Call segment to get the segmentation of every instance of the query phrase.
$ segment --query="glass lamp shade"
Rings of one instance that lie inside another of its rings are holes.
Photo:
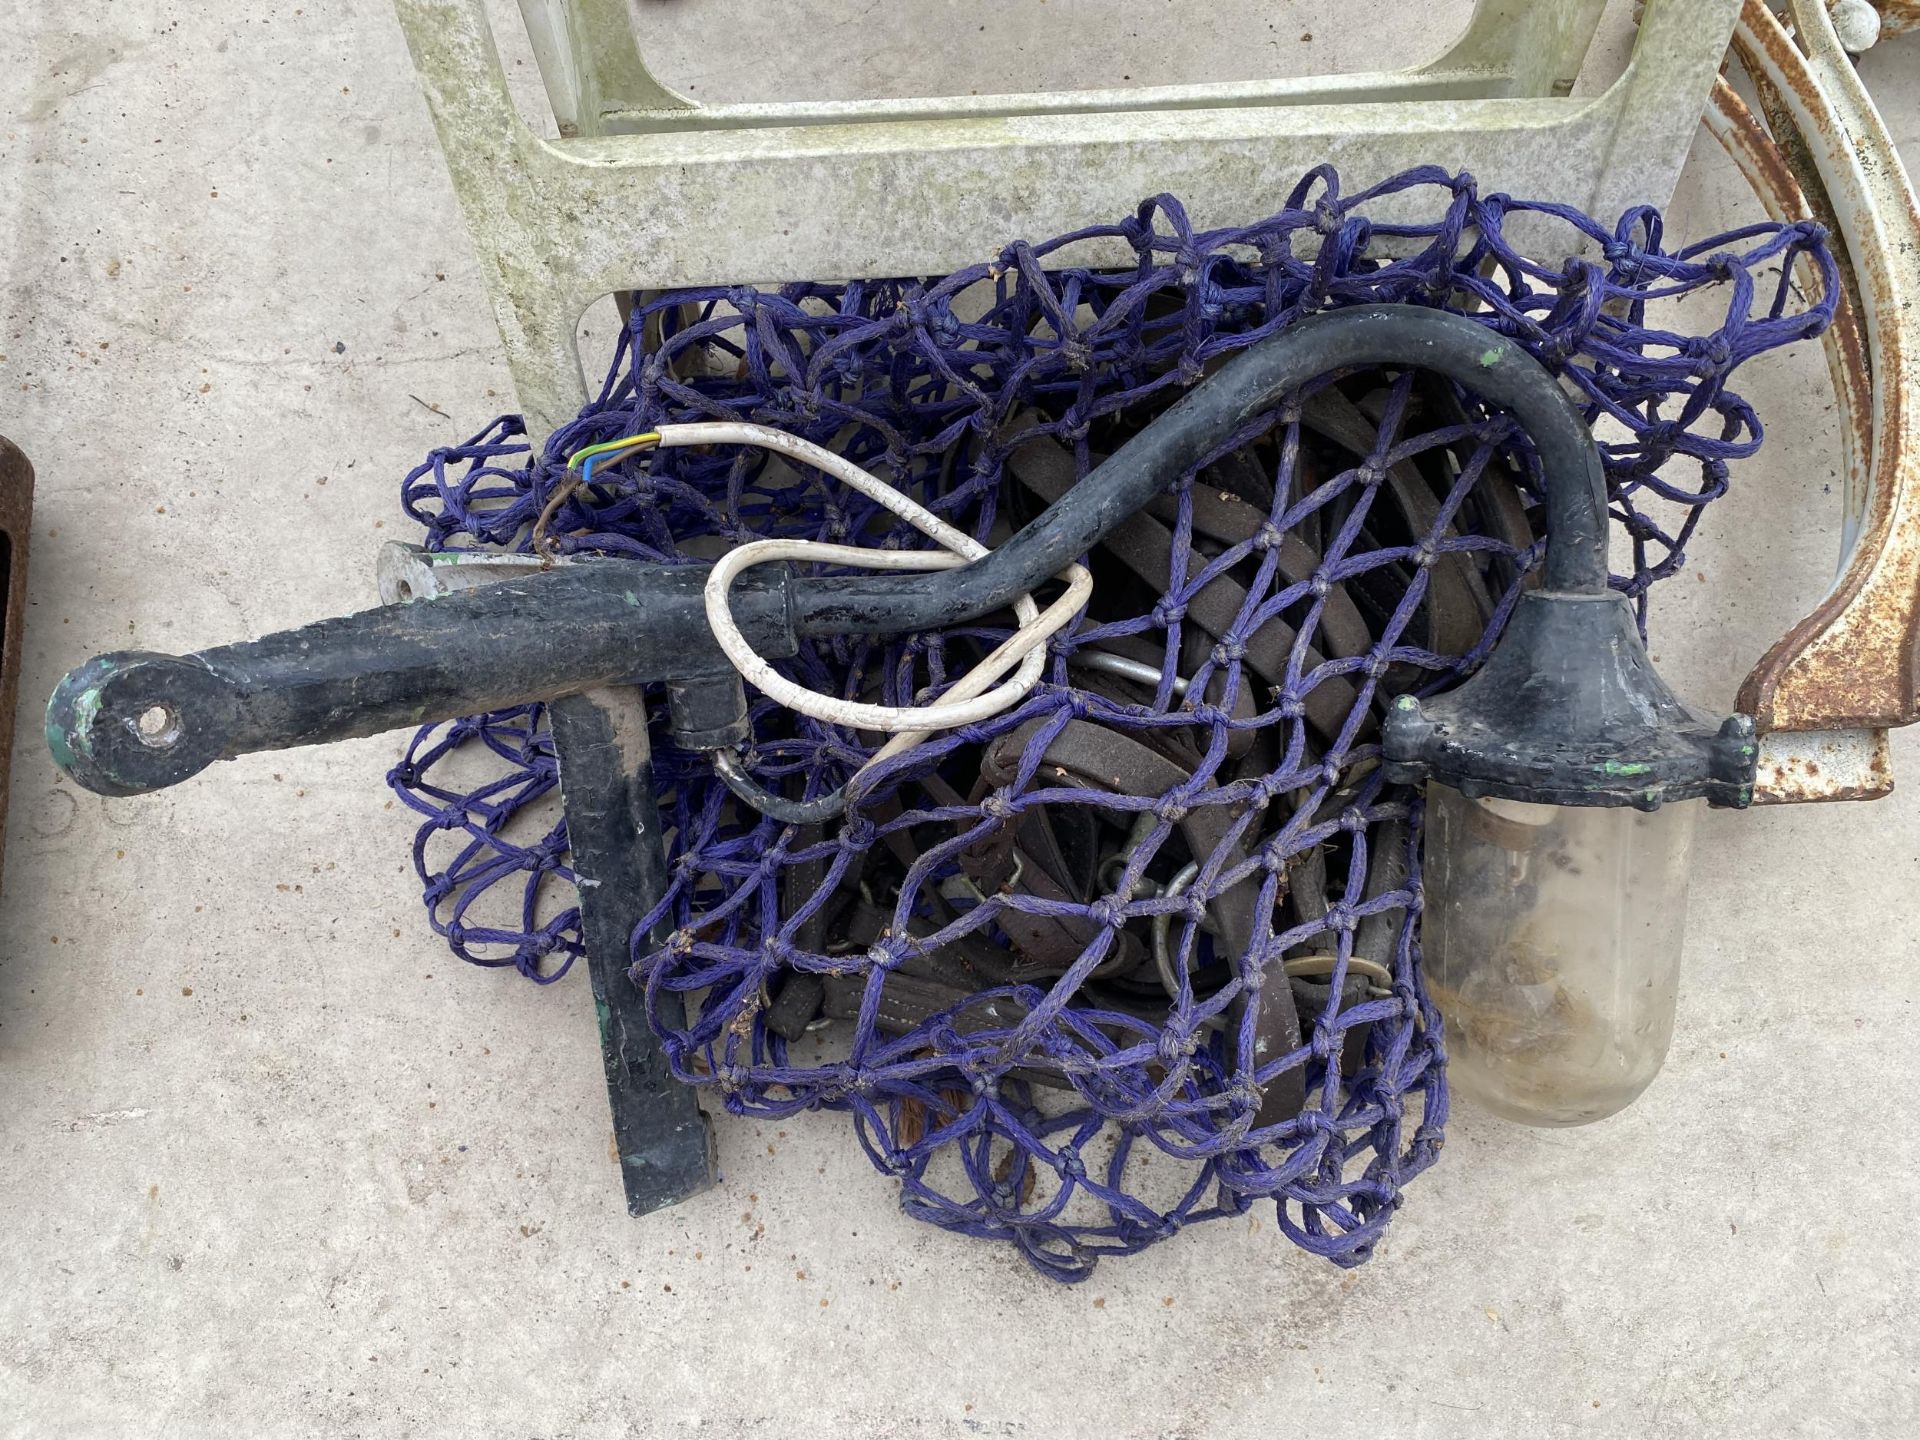
[[[1664,1061],[1672,1034],[1693,840],[1701,799],[1674,801],[1649,812],[1625,807],[1549,805],[1466,796],[1443,783],[1427,785],[1422,944],[1428,988],[1443,1018],[1450,1079],[1458,1092],[1505,1118],[1538,1126],[1570,1126],[1597,1120],[1623,1109],[1649,1085]]]

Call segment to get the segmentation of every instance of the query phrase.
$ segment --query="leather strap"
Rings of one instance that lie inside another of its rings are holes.
[[[979,937],[908,957],[885,982],[879,1022],[899,1034],[956,1005],[955,1028],[961,1031],[1015,1025],[1025,1012],[1005,1001],[966,1003],[979,989],[1059,975],[1073,965],[1100,931],[1085,917],[1033,915],[1008,907],[996,919],[1015,947],[1013,956]],[[962,871],[984,896],[1013,884],[1034,897],[1083,904],[1098,892],[1099,857],[1075,831],[1071,807],[1031,806],[961,855]],[[1178,728],[1130,734],[1077,718],[1061,728],[1041,758],[1037,786],[1060,781],[1110,794],[1159,795],[1189,783],[1200,756]],[[1274,491],[1267,467],[1243,449],[1219,458],[1197,477],[1186,505],[1193,535],[1223,549],[1254,541],[1269,522]],[[1462,653],[1479,639],[1494,603],[1473,554],[1450,550],[1433,561],[1417,642],[1440,653]],[[1332,999],[1324,982],[1287,981],[1277,958],[1263,983],[1237,1003],[1229,1018],[1236,1036],[1247,1004],[1256,1005],[1255,1046],[1259,1063],[1299,1048],[1300,1004],[1317,1013]],[[1181,500],[1164,494],[1108,535],[1100,549],[1152,591],[1163,591],[1175,559]],[[1058,501],[1079,479],[1073,454],[1047,434],[1027,434],[1043,422],[1030,412],[1008,423],[1007,474],[1042,502]],[[1375,643],[1373,629],[1350,587],[1367,600],[1367,579],[1332,587],[1321,604],[1314,644],[1299,645],[1303,673],[1333,656],[1364,655]],[[1369,397],[1374,412],[1325,387],[1302,403],[1302,427],[1358,458],[1378,448],[1381,404]],[[1387,465],[1377,497],[1391,500],[1410,535],[1433,533],[1450,474],[1431,478],[1411,455]],[[1183,614],[1190,664],[1235,627],[1248,598],[1242,584],[1221,574],[1193,593]],[[1260,881],[1254,877],[1213,900],[1210,921],[1221,952],[1244,957],[1255,945]],[[844,944],[862,948],[877,938],[892,916],[861,899],[823,906],[797,939],[816,941],[830,928]],[[1242,664],[1271,687],[1284,687],[1298,638],[1290,624],[1274,617],[1247,639]],[[1302,700],[1306,718],[1321,743],[1337,737],[1358,697],[1356,687],[1344,676],[1328,676]],[[974,800],[1013,781],[1041,718],[984,746]],[[1316,849],[1299,857],[1283,896],[1297,921],[1312,921],[1328,911],[1325,856]],[[1221,805],[1194,805],[1176,821],[1191,855],[1204,860],[1220,850],[1235,816]],[[795,1006],[809,996],[830,1015],[859,1013],[864,978],[794,976]],[[1388,824],[1375,835],[1366,894],[1376,898],[1404,880],[1404,832]],[[1509,483],[1480,486],[1497,537],[1523,548],[1533,538],[1518,496]],[[1138,938],[1122,929],[1092,979],[1138,984],[1152,975],[1152,964]],[[1289,531],[1274,539],[1275,566],[1287,586],[1310,584],[1323,560],[1305,534]],[[1298,1067],[1276,1078],[1263,1099],[1259,1124],[1271,1124],[1299,1113],[1304,1076]],[[1355,953],[1388,964],[1401,913],[1368,917],[1355,937]],[[1101,648],[1157,665],[1165,648],[1147,637],[1113,637]],[[1087,669],[1074,683],[1126,704],[1130,681]],[[1230,739],[1228,775],[1266,755],[1251,731]],[[918,852],[905,832],[889,836],[889,849],[908,866]],[[931,776],[922,782],[941,805],[962,803],[953,789]],[[1356,1064],[1364,1048],[1364,1026],[1348,1033],[1345,1063]],[[1250,684],[1241,684],[1234,711],[1249,716],[1259,707]],[[825,867],[795,867],[793,886],[821,883]],[[1213,562],[1189,546],[1183,571],[1191,577]],[[1221,858],[1230,866],[1243,861],[1248,847],[1236,841]],[[1439,403],[1459,413],[1458,399],[1443,386]]]
[[[1440,654],[1463,654],[1479,640],[1493,611],[1493,602],[1469,552],[1447,551],[1438,555],[1429,573],[1429,590],[1423,612],[1427,618],[1426,646]],[[1301,424],[1357,456],[1366,458],[1378,447],[1379,431],[1357,405],[1331,386],[1317,391],[1302,404]],[[1432,533],[1441,505],[1416,465],[1404,458],[1387,466],[1383,482],[1399,506],[1411,534],[1422,536]],[[1450,526],[1442,533],[1450,538],[1454,533]]]
[[[1164,589],[1174,555],[1174,532],[1147,512],[1137,512],[1104,537],[1100,547],[1156,592]],[[1072,455],[1049,436],[1035,435],[1010,452],[1006,462],[1009,473],[1033,494],[1051,504],[1065,494],[1078,480]],[[1234,628],[1248,598],[1244,588],[1224,574],[1202,587],[1187,602],[1184,618],[1216,642]],[[1285,686],[1297,635],[1291,626],[1276,616],[1247,638],[1242,664],[1277,689]],[[1344,675],[1324,677],[1302,700],[1307,721],[1326,741],[1337,738],[1357,699],[1357,692]],[[1302,673],[1322,664],[1325,657],[1313,645],[1302,646]],[[1186,573],[1197,574],[1208,564],[1207,558],[1189,549],[1186,559]]]
[[[1050,741],[1039,762],[1042,786],[1057,778],[1084,788],[1137,796],[1163,795],[1190,782],[1192,773],[1130,736],[1086,720],[1073,719]],[[1044,807],[1036,805],[966,852],[961,862],[983,890],[1004,884],[1016,855],[1024,866],[1020,883],[1033,894],[1045,893],[1044,878],[1061,897],[1084,902],[1090,894],[1065,895],[1064,875],[1047,876],[1045,867],[1059,851],[1050,836]],[[1246,1005],[1256,1006],[1254,1049],[1261,1062],[1297,1049],[1301,1041],[1298,1012],[1277,956],[1257,987],[1237,1001],[1228,1017],[1236,1038]],[[1098,935],[1098,925],[1085,917],[1033,915],[1007,908],[998,920],[1018,948],[1065,971]],[[1225,805],[1194,804],[1176,821],[1191,855],[1202,863],[1219,853],[1223,868],[1234,868],[1247,857],[1242,839],[1227,840],[1238,814]],[[1210,905],[1216,935],[1226,955],[1245,957],[1261,939],[1256,922],[1262,880],[1254,875],[1218,895]],[[1017,727],[988,746],[981,761],[981,792],[1013,783],[1031,739],[1051,721],[1044,717]],[[1273,1124],[1297,1114],[1304,1099],[1303,1076],[1296,1068],[1277,1076],[1264,1095],[1258,1123]],[[1113,952],[1089,978],[1129,974],[1141,968],[1143,946],[1125,930],[1117,932]]]

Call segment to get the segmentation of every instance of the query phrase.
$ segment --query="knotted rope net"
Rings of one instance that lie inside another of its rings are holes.
[[[843,820],[796,828],[762,818],[655,730],[672,884],[630,956],[674,1072],[737,1116],[839,1110],[913,1216],[970,1235],[1012,1241],[1047,1275],[1080,1280],[1097,1260],[1270,1200],[1289,1239],[1344,1266],[1367,1258],[1409,1182],[1439,1151],[1447,1108],[1444,1039],[1419,969],[1420,799],[1380,781],[1376,722],[1390,694],[1447,688],[1485,656],[1542,552],[1533,456],[1505,419],[1456,387],[1413,369],[1323,377],[1249,423],[1096,551],[1089,612],[1050,644],[1045,682],[1013,711],[930,740],[869,776]],[[560,552],[692,563],[759,536],[924,549],[895,517],[826,477],[747,448],[675,449],[607,468],[571,491],[564,461],[579,447],[671,423],[726,418],[776,426],[840,451],[991,546],[1029,519],[1227,356],[1307,314],[1362,302],[1405,302],[1456,309],[1517,340],[1577,391],[1600,440],[1633,597],[1676,571],[1701,512],[1761,441],[1760,421],[1727,382],[1745,359],[1823,328],[1837,287],[1817,226],[1760,224],[1667,252],[1657,212],[1636,208],[1609,229],[1566,207],[1480,194],[1471,178],[1426,168],[1349,196],[1323,167],[1258,224],[1201,232],[1169,195],[1114,223],[1004,252],[948,277],[672,291],[633,309],[598,397],[532,455],[516,416],[431,456],[406,479],[402,501],[433,547],[527,548],[538,520]],[[535,704],[420,730],[390,782],[425,819],[414,848],[431,922],[462,958],[552,983],[582,950],[544,708]],[[928,701],[1009,631],[1000,615],[933,634],[807,642],[783,672],[818,691],[898,705]],[[857,770],[882,741],[759,702],[749,763],[760,784],[794,798],[824,794]],[[1541,264],[1505,238],[1520,214],[1563,237]],[[1431,203],[1426,223],[1370,223],[1368,210],[1388,195]],[[1124,242],[1133,264],[1102,270],[1071,263],[1083,241]],[[1652,324],[1685,296],[1717,320],[1691,334]]]

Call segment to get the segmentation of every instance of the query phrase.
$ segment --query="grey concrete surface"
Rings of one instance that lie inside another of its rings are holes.
[[[1920,877],[1920,745],[1896,747],[1910,786],[1881,804],[1713,817],[1702,840],[1677,1037],[1664,1078],[1627,1114],[1581,1131],[1532,1133],[1462,1110],[1371,1265],[1343,1274],[1288,1248],[1268,1217],[1196,1229],[1073,1290],[1041,1283],[1011,1253],[909,1223],[834,1116],[718,1127],[725,1184],[670,1213],[633,1223],[620,1210],[584,976],[547,991],[451,960],[417,914],[407,823],[381,786],[394,738],[245,759],[149,800],[100,801],[56,777],[32,714],[61,671],[102,648],[189,649],[372,603],[372,550],[406,531],[394,486],[425,448],[471,431],[511,400],[466,240],[385,0],[261,4],[82,0],[13,8],[0,32],[0,425],[34,457],[41,484],[0,941],[0,1435],[1096,1436],[1911,1435],[1920,1432],[1915,1303],[1916,879]],[[1835,548],[1834,423],[1820,359],[1810,350],[1756,364],[1744,383],[1772,431],[1656,609],[1656,650],[1692,697],[1725,705],[1745,664],[1825,586]],[[668,78],[760,97],[822,77],[841,92],[1063,80],[1064,25],[1034,40],[1037,5],[926,6],[989,26],[928,55],[897,8],[809,5],[778,55],[740,29],[757,8],[644,4],[666,37]],[[1368,24],[1419,38],[1425,6],[1072,4],[1090,72],[1174,80],[1287,66],[1356,64],[1373,50]],[[1710,142],[1700,141],[1670,216],[1692,238],[1758,213]],[[1920,38],[1873,53],[1863,67],[1911,155],[1920,156]]]

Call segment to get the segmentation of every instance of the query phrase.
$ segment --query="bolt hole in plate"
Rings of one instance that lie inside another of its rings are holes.
[[[170,705],[155,704],[142,711],[135,721],[135,734],[142,744],[154,749],[168,749],[179,741],[181,732],[178,714]]]

